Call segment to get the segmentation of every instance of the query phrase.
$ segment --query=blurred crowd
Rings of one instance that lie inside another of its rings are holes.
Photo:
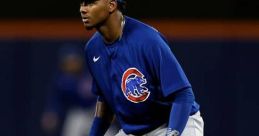
[[[44,111],[41,120],[41,124],[44,135],[49,136],[87,136],[89,132],[94,115],[96,98],[91,91],[91,85],[92,79],[85,65],[82,51],[80,49],[70,46],[66,46],[59,49],[58,56],[58,64],[57,70],[47,88],[47,94]],[[118,129],[117,125],[112,125],[111,129],[110,129],[106,135],[109,136],[114,135],[115,131]]]

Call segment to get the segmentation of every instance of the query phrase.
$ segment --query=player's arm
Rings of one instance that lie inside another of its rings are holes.
[[[187,122],[190,115],[192,105],[194,101],[194,97],[193,93],[192,88],[186,88],[179,91],[175,92],[175,100],[172,104],[172,107],[169,120],[168,127],[167,136],[180,136],[183,131],[185,127]]]
[[[103,101],[98,99],[96,104],[96,108],[94,120],[91,128],[89,136],[104,136],[105,133],[108,129],[114,116],[113,112],[111,110],[107,104]]]

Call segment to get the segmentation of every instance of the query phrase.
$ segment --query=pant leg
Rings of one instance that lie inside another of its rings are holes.
[[[184,130],[183,131],[181,136],[203,136],[204,134],[204,123],[202,117],[200,116],[200,112],[197,112],[197,113],[189,117],[188,121]]]
[[[125,133],[121,128],[119,131],[115,136],[135,136],[130,134],[129,135],[125,134]]]
[[[197,112],[197,113],[189,117],[189,118],[186,125],[185,129],[183,131],[181,136],[203,136],[204,123],[202,117],[200,116],[200,112]],[[167,131],[167,126],[165,125],[163,125],[158,128],[142,136],[165,136]],[[124,133],[122,129],[121,129],[116,136],[134,136],[132,135],[128,135]]]
[[[146,134],[142,135],[143,136],[166,136],[167,127],[165,123],[164,125],[163,125],[152,131]],[[116,136],[135,136],[130,134],[130,135],[125,134],[125,132],[121,129]]]
[[[200,112],[198,111],[197,113],[189,117],[188,121],[187,122],[186,126],[183,131],[181,135],[182,136],[203,136],[204,134],[203,135],[204,123],[202,117],[200,116]],[[166,136],[167,128],[167,126],[165,125],[163,125],[158,128],[152,131],[145,135],[148,136]]]

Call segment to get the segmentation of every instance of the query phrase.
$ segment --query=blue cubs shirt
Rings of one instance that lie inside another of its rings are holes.
[[[94,81],[92,91],[108,104],[114,112],[115,115],[125,133],[138,135],[146,133],[154,129],[163,124],[168,123],[171,108],[174,97],[168,97],[169,95],[173,96],[174,92],[181,89],[191,87],[191,86],[182,69],[166,42],[159,32],[153,28],[143,23],[129,17],[125,17],[125,24],[122,37],[116,41],[110,44],[105,43],[100,33],[96,32],[88,42],[85,49],[87,62]],[[199,110],[199,106],[195,101],[193,104],[191,114]]]

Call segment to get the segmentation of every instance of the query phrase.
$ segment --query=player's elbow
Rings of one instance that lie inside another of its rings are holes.
[[[194,94],[192,88],[187,88],[180,90],[175,93],[175,101],[173,102],[180,103],[178,102],[183,103],[193,103],[195,100]]]

